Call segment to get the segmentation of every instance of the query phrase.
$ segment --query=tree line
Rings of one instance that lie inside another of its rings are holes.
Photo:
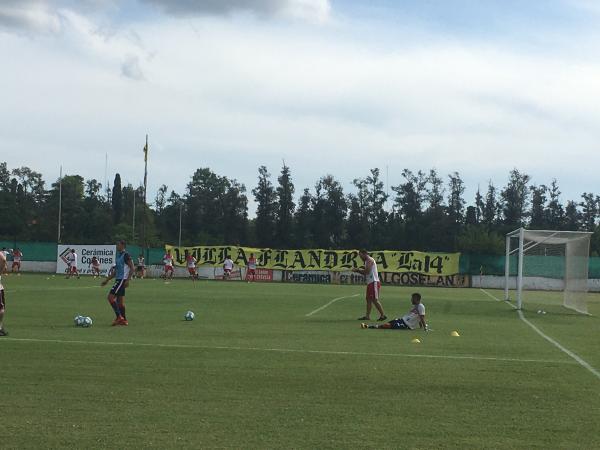
[[[332,175],[324,175],[312,186],[296,191],[290,166],[284,165],[274,177],[264,165],[258,168],[256,186],[249,192],[242,183],[206,168],[196,169],[183,193],[178,193],[163,184],[148,204],[144,203],[143,186],[122,185],[120,174],[116,174],[111,189],[94,179],[84,180],[80,175],[66,175],[47,186],[41,174],[27,167],[9,169],[6,163],[0,163],[0,239],[19,241],[56,241],[58,237],[58,203],[62,195],[61,242],[109,243],[121,238],[140,245],[155,246],[179,242],[180,224],[182,245],[207,245],[230,244],[279,248],[347,248],[394,249],[502,254],[504,250],[504,234],[521,226],[540,229],[593,231],[591,254],[600,254],[600,196],[585,191],[578,199],[563,202],[557,179],[547,184],[533,184],[530,176],[515,169],[511,170],[505,185],[496,187],[491,181],[469,201],[464,198],[465,185],[457,171],[444,176],[434,169],[420,171],[402,170],[400,183],[387,192],[379,169],[373,167],[364,177],[353,179],[353,192],[345,192],[341,183]],[[248,199],[251,194],[256,203],[256,215],[251,219],[248,214]]]

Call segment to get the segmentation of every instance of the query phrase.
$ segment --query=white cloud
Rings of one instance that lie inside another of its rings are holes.
[[[22,31],[28,31],[46,33],[58,33],[61,29],[61,19],[59,14],[42,1],[30,0],[15,1],[11,0],[6,0],[0,3],[0,29]]]
[[[150,193],[163,183],[181,192],[195,168],[204,166],[253,186],[258,165],[266,163],[275,174],[283,157],[292,168],[298,192],[326,173],[334,173],[348,189],[351,179],[366,175],[368,168],[390,166],[390,183],[400,183],[400,170],[436,168],[443,174],[458,170],[472,189],[492,178],[500,186],[513,166],[532,174],[539,184],[557,176],[567,199],[586,191],[597,192],[595,168],[600,164],[597,142],[600,64],[594,60],[574,60],[567,54],[539,55],[490,44],[434,40],[416,44],[408,38],[374,44],[351,36],[347,30],[297,26],[283,28],[263,22],[209,18],[193,19],[194,29],[172,19],[137,24],[105,36],[90,18],[63,9],[64,30],[57,38],[32,40],[9,35],[0,50],[0,59],[19,62],[0,74],[0,85],[5,86],[0,117],[0,152],[12,167],[26,164],[51,175],[62,161],[68,172],[103,179],[105,153],[109,152],[110,172],[120,171],[126,181],[136,184],[142,180],[141,151],[145,134],[150,133]],[[145,79],[145,83],[132,83],[121,75]]]
[[[325,22],[330,15],[331,7],[329,0],[200,0],[140,0],[143,2],[157,6],[166,12],[175,16],[212,15],[227,15],[239,12],[247,12],[262,16],[279,16],[305,20],[313,22]]]
[[[144,79],[144,75],[141,68],[138,56],[129,54],[131,55],[127,55],[121,67],[121,71],[122,75],[133,80],[140,81]]]

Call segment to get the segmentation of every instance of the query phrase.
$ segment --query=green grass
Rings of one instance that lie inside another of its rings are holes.
[[[112,312],[105,299],[107,289],[90,279],[72,280],[33,275],[4,277],[7,299],[6,327],[11,338],[0,339],[0,448],[369,448],[600,448],[600,380],[530,329],[505,302],[495,302],[478,289],[421,289],[433,333],[360,329],[356,317],[363,314],[363,287],[284,284],[258,284],[175,281],[169,284],[154,280],[133,281],[127,296],[129,327],[111,328]],[[531,293],[524,313],[536,326],[600,370],[600,302],[595,295],[590,298],[591,318],[573,314],[561,308],[558,293]],[[411,289],[384,287],[381,297],[390,317],[407,311]],[[77,312],[94,317],[94,326],[88,329],[74,327],[71,320]],[[342,299],[310,317],[305,315],[339,296],[361,295]],[[194,322],[183,322],[183,313],[190,308],[197,314]],[[452,330],[459,330],[460,338],[449,337]],[[540,307],[549,312],[545,315],[535,314]],[[410,343],[418,335],[422,344]]]

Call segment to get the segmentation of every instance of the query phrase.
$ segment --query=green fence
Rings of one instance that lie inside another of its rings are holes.
[[[478,275],[482,273],[486,275],[504,275],[504,265],[505,259],[504,255],[494,255],[461,253],[460,261],[460,274]],[[539,276],[553,278],[563,278],[565,259],[560,256],[548,256],[526,255],[524,276]],[[18,248],[24,253],[24,260],[37,261],[56,261],[57,255],[57,244],[50,242],[25,242],[0,240],[0,248],[5,247],[11,249]],[[146,248],[144,254],[147,264],[161,264],[165,248]],[[600,279],[600,257],[590,257],[589,264],[589,278]],[[129,245],[128,250],[134,259],[143,252],[141,246]],[[516,275],[517,267],[517,256],[513,255],[510,262],[511,268],[511,275]]]
[[[10,249],[19,248],[24,254],[23,260],[54,262],[57,258],[57,244],[50,242],[25,242],[0,240],[0,248],[4,248]],[[147,264],[161,264],[164,253],[164,248],[149,248],[144,251]],[[142,248],[139,246],[131,245],[127,247],[129,252],[135,260],[138,255],[142,253]]]
[[[461,274],[479,275],[481,272],[485,275],[504,275],[504,270],[505,259],[504,255],[461,254],[460,267]],[[561,256],[553,256],[525,255],[524,272],[524,276],[537,276],[551,278],[563,278],[565,271],[565,258]],[[600,257],[589,257],[588,278],[600,279]],[[517,255],[512,255],[510,259],[510,274],[514,276],[517,274],[518,262]]]

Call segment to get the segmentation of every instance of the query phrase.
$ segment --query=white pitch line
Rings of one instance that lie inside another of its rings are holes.
[[[573,359],[580,365],[589,371],[599,379],[600,379],[600,372],[579,356],[570,350],[565,347],[555,340],[547,335],[543,332],[535,325],[527,319],[524,316],[521,310],[518,310],[518,314],[520,319],[531,328],[539,335],[544,339],[553,345]],[[485,293],[492,298],[498,301],[502,301],[491,294],[484,290],[480,289]],[[517,309],[514,305],[510,304],[513,308]]]
[[[340,300],[348,298],[355,297],[359,296],[361,294],[356,294],[352,295],[346,296],[336,298],[332,300],[324,305],[316,309],[305,315],[305,317],[309,317],[323,310],[332,304]]]
[[[488,296],[496,301],[502,302],[502,301],[506,303],[512,307],[513,309],[517,309],[518,308],[507,300],[501,300],[493,295],[484,290],[485,289],[480,288],[481,291]]]
[[[66,344],[81,344],[94,345],[147,347],[214,350],[249,351],[288,353],[320,354],[327,355],[356,356],[394,357],[459,360],[510,362],[557,364],[561,364],[574,365],[574,362],[562,360],[526,359],[512,358],[492,357],[469,355],[440,355],[420,354],[398,353],[376,353],[341,351],[273,348],[248,347],[226,346],[205,346],[201,345],[146,343],[95,341],[21,338],[4,337],[0,342],[32,342]]]

